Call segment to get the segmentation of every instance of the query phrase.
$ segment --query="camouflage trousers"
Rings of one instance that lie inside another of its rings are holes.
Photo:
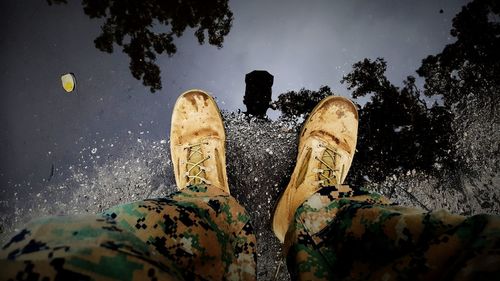
[[[6,280],[213,280],[255,280],[256,260],[255,248],[256,242],[248,215],[244,209],[234,198],[217,188],[201,186],[189,186],[181,192],[176,192],[165,198],[146,200],[114,207],[99,215],[72,217],[51,217],[34,221],[12,238],[0,251],[0,280]]]
[[[11,239],[0,251],[0,279],[11,280],[254,280],[256,267],[255,238],[246,211],[232,197],[215,188],[200,186],[192,186],[164,198],[140,201],[113,208],[98,216],[71,217],[53,217],[32,222]],[[299,207],[285,239],[285,249],[289,271],[293,280],[340,280],[463,279],[497,279],[500,274],[500,221],[497,217],[482,215],[467,218],[442,211],[428,212],[419,209],[394,206],[381,195],[353,191],[346,186],[322,188]]]
[[[479,215],[468,217],[453,215],[443,210],[430,212],[419,209],[390,205],[389,200],[379,195],[362,191],[354,191],[346,186],[323,188],[311,197],[297,209],[294,220],[287,233],[285,241],[288,268],[293,280],[488,280],[500,280],[500,218],[495,216]]]

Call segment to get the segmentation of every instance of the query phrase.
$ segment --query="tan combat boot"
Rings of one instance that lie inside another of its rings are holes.
[[[216,186],[229,194],[229,189],[227,181],[225,157],[225,133],[221,115],[214,99],[205,92],[200,90],[189,90],[181,95],[177,100],[173,110],[171,126],[170,142],[171,154],[177,187],[181,189],[193,184],[203,184]]]
[[[357,140],[358,114],[355,105],[348,99],[337,96],[331,96],[322,100],[313,110],[303,126],[300,136],[296,165],[288,185],[278,203],[273,216],[273,230],[279,241],[284,242],[286,233],[298,207],[323,186],[340,186],[344,181],[352,162]]]

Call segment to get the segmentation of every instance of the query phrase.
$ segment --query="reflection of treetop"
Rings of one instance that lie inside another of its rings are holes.
[[[113,52],[113,42],[122,47],[124,52],[130,56],[130,69],[133,76],[137,79],[142,79],[144,85],[150,87],[151,92],[161,89],[160,69],[155,62],[157,54],[161,54],[165,52],[171,57],[177,50],[173,40],[175,36],[180,38],[187,27],[196,29],[195,34],[200,44],[204,44],[206,35],[208,33],[208,43],[221,48],[224,38],[229,32],[231,27],[233,16],[228,6],[228,0],[205,0],[201,1],[189,0],[174,1],[170,0],[163,1],[157,0],[82,0],[85,14],[92,18],[106,18],[105,22],[101,27],[102,33],[94,40],[96,48],[109,53]],[[47,0],[49,4],[67,3],[67,0]],[[165,29],[158,33],[153,30]]]

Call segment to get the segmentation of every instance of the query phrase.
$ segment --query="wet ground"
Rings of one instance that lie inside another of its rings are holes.
[[[96,213],[114,205],[142,199],[162,196],[176,190],[168,151],[169,146],[168,139],[151,140],[145,131],[129,131],[127,138],[104,139],[80,150],[81,156],[77,164],[58,169],[51,180],[43,183],[40,188],[34,188],[33,193],[21,195],[17,193],[3,194],[0,206],[0,219],[3,239],[32,218],[49,215]],[[258,241],[258,279],[263,280],[285,280],[289,278],[281,253],[278,240],[273,236],[270,225],[272,211],[281,191],[285,188],[295,163],[298,125],[294,122],[256,120],[237,113],[224,113],[227,136],[227,170],[232,194],[251,214]],[[499,191],[500,180],[495,157],[491,159],[479,159],[470,165],[481,168],[476,177],[468,177],[455,172],[445,171],[438,177],[424,174],[414,170],[390,176],[381,184],[371,184],[365,187],[385,194],[399,204],[419,207],[431,210],[443,208],[453,212],[467,215],[484,212],[494,214],[500,214]],[[11,188],[23,190],[29,182],[16,184]]]
[[[260,1],[236,1],[230,4],[236,19],[222,49],[200,46],[190,31],[176,42],[179,52],[173,57],[159,56],[164,90],[154,95],[130,74],[128,57],[119,50],[110,55],[97,50],[93,42],[99,34],[102,21],[88,18],[78,1],[49,7],[44,1],[5,1],[0,4],[5,31],[1,37],[0,55],[4,60],[1,79],[0,178],[0,240],[4,240],[29,220],[46,215],[68,215],[99,212],[111,206],[152,197],[160,197],[176,190],[168,151],[169,145],[166,131],[175,98],[185,89],[201,87],[221,97],[219,107],[234,110],[243,107],[244,74],[255,69],[267,69],[275,76],[274,95],[303,87],[314,89],[326,83],[344,95],[351,94],[339,82],[355,62],[367,57],[385,57],[391,66],[387,74],[391,81],[401,81],[419,66],[422,58],[438,52],[453,39],[449,34],[452,18],[466,1],[388,1],[384,3],[348,0],[344,4],[321,0],[314,5],[301,1]],[[371,183],[364,187],[384,194],[397,203],[431,210],[442,208],[464,215],[479,213],[500,214],[500,181],[499,170],[500,108],[497,101],[484,104],[468,97],[467,111],[458,113],[453,125],[457,138],[455,146],[465,167],[454,171],[443,169],[437,176],[411,170],[388,176],[383,183]],[[294,122],[250,120],[238,113],[224,113],[227,136],[227,165],[232,193],[251,214],[258,241],[258,274],[260,280],[288,280],[278,241],[271,232],[270,221],[274,205],[287,182],[295,163],[298,125]],[[60,74],[74,72],[77,80],[76,92],[65,94],[60,86]]]

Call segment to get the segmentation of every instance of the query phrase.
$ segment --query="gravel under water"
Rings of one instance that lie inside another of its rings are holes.
[[[81,150],[79,162],[74,165],[57,168],[51,181],[43,181],[41,192],[26,193],[12,192],[2,195],[0,203],[0,218],[2,241],[31,219],[46,215],[97,213],[111,206],[148,198],[160,197],[176,190],[169,153],[168,139],[152,140],[141,132],[129,132],[128,137],[103,140]],[[272,212],[280,194],[285,188],[295,164],[300,123],[292,121],[269,121],[250,118],[243,114],[224,112],[227,137],[227,170],[232,195],[250,212],[258,243],[258,280],[289,280],[288,274],[279,243],[271,231]],[[439,177],[426,174],[413,170],[389,176],[380,184],[372,183],[365,187],[384,194],[400,204],[429,209],[445,208],[452,212],[467,215],[484,212],[492,214],[500,214],[500,196],[497,158],[492,161],[479,161],[477,165],[487,165],[478,169],[485,171],[474,178],[464,177],[452,171],[444,171]],[[33,182],[13,183],[6,190],[23,190]]]

